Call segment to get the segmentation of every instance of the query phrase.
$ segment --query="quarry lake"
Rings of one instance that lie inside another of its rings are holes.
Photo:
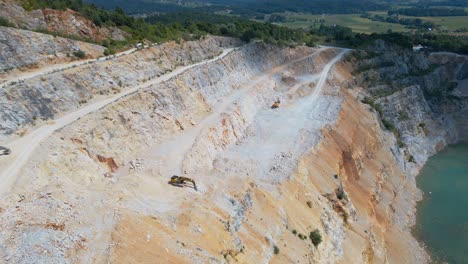
[[[468,263],[468,161],[468,144],[464,143],[450,146],[441,152],[429,159],[421,173],[417,178],[417,184],[420,189],[424,191],[424,198],[418,205],[417,220],[417,224],[415,228],[415,234],[421,242],[427,246],[428,251],[431,255],[434,263]]]

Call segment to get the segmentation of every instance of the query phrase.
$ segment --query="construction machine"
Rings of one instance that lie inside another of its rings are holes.
[[[182,187],[186,186],[186,185],[187,182],[191,182],[193,185],[193,187],[196,191],[197,189],[197,188],[196,184],[194,180],[190,178],[181,176],[173,175],[168,183],[174,186]]]
[[[271,109],[274,109],[279,108],[280,103],[280,99],[278,98],[273,104],[271,107]]]

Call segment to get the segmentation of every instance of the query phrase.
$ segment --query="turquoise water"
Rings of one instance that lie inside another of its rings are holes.
[[[418,204],[417,223],[415,230],[415,235],[425,244],[435,263],[468,263],[468,144],[459,144],[450,146],[443,151],[430,158],[417,178],[417,184],[420,189],[424,191],[424,199]]]

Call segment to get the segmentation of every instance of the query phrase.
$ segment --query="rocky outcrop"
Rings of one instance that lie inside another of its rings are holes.
[[[17,27],[32,30],[47,30],[51,32],[56,32],[66,36],[75,36],[99,42],[105,39],[125,40],[125,33],[116,27],[99,27],[93,24],[93,22],[83,17],[72,10],[66,10],[64,11],[48,9],[27,11],[21,6],[20,1],[10,0],[7,0],[0,2],[0,17],[5,18]]]
[[[351,68],[355,76],[345,84],[356,92],[356,98],[367,104],[380,120],[383,128],[391,133],[395,141],[390,147],[393,157],[397,164],[398,169],[402,171],[405,178],[405,183],[394,189],[394,197],[402,196],[411,201],[403,206],[390,204],[393,215],[390,219],[396,228],[407,234],[415,223],[415,204],[421,197],[415,183],[415,178],[429,157],[441,150],[449,144],[467,140],[466,124],[468,120],[468,98],[465,92],[468,74],[467,69],[468,57],[449,53],[436,53],[430,54],[415,52],[404,51],[394,47],[386,46],[385,52],[370,52],[356,51],[347,58],[346,66]],[[410,238],[412,248],[418,248],[414,238]],[[423,262],[422,256],[412,261]]]
[[[40,68],[50,64],[70,62],[75,59],[73,53],[80,50],[84,51],[87,56],[91,58],[95,58],[103,55],[104,47],[92,44],[54,36],[45,34],[37,33],[30,31],[12,28],[0,27],[0,77],[9,74],[14,70],[24,70],[34,68]]]
[[[394,130],[399,142],[400,149],[404,150],[404,158],[413,162],[415,166],[409,166],[408,170],[414,175],[429,156],[433,155],[447,145],[467,138],[465,125],[468,120],[465,114],[468,108],[468,96],[464,93],[468,79],[468,57],[447,53],[439,53],[427,54],[415,52],[402,51],[388,45],[385,52],[355,52],[355,57],[353,70],[356,74],[354,83],[364,88],[361,97],[367,103],[371,104],[380,114],[386,125],[387,129]]]

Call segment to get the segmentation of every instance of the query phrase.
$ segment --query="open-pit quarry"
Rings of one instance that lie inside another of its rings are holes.
[[[349,50],[331,47],[281,47],[258,42],[248,44],[232,38],[207,37],[198,41],[171,42],[100,59],[57,68],[52,72],[29,69],[20,82],[7,82],[0,89],[0,145],[11,150],[10,155],[0,155],[0,263],[423,263],[428,261],[427,254],[409,230],[414,223],[415,202],[421,197],[413,179],[427,158],[457,136],[447,133],[398,138],[383,125],[378,112],[362,101],[364,91],[353,71],[355,64]],[[190,177],[199,187],[168,185],[172,175]],[[384,104],[388,110],[396,98],[411,98],[394,94]],[[398,140],[414,143],[415,149],[399,147]],[[315,246],[311,237],[314,232],[320,234],[322,241]],[[427,106],[406,102],[415,112]],[[435,121],[426,125],[447,127],[445,123]],[[422,152],[422,141],[430,150]],[[407,159],[409,153],[414,156],[412,162]],[[271,108],[278,99],[279,107]],[[413,97],[422,96],[416,91]]]

